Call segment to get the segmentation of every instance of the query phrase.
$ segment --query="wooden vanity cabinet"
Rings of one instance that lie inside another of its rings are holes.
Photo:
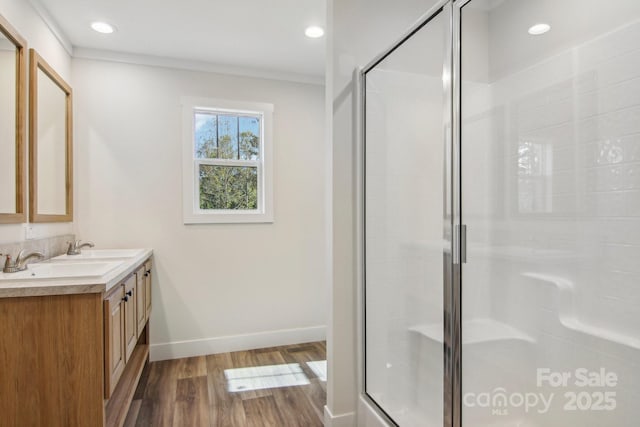
[[[104,405],[106,426],[122,426],[126,417],[131,401],[149,354],[149,315],[151,308],[151,261],[147,260],[136,269],[119,284],[110,290],[105,297],[104,302],[105,306],[104,310],[105,314],[116,311],[115,306],[120,297],[120,318],[123,324],[119,330],[115,327],[109,328],[109,324],[105,322],[105,372]],[[112,351],[107,351],[111,343],[121,342],[121,353],[115,352],[116,344],[111,345]],[[124,360],[122,372],[117,372],[120,367],[115,359],[120,356]]]
[[[136,336],[138,337],[142,334],[147,318],[145,279],[144,275],[145,273],[145,268],[144,266],[135,273],[136,282],[135,289],[136,298],[135,303],[136,310],[137,332]]]
[[[131,273],[106,292],[70,293],[37,295],[38,289],[30,290],[34,294],[0,298],[0,426],[93,427],[119,427],[123,425],[136,388],[149,357],[149,331],[148,316],[151,298],[150,261],[134,265]],[[73,292],[74,285],[55,288]]]
[[[103,340],[104,322],[102,293],[80,293],[82,294],[5,297],[0,298],[0,425],[9,427],[38,426],[46,427],[103,426],[105,418],[104,405],[104,355]]]
[[[151,311],[152,294],[151,290],[152,282],[152,262],[150,259],[145,262],[144,267],[145,271],[143,276],[144,278],[145,296],[146,314],[146,318],[149,319]]]
[[[125,326],[124,330],[125,334],[125,348],[126,346],[125,362],[128,362],[136,345],[138,336],[137,332],[138,326],[136,314],[137,302],[138,296],[136,290],[136,276],[133,274],[123,283],[124,293],[123,302],[124,300]]]
[[[111,291],[106,297],[104,301],[105,331],[105,397],[109,398],[113,392],[118,381],[124,370],[126,354],[124,341],[125,333],[124,287],[120,285]]]
[[[136,387],[149,354],[149,339],[148,316],[150,309],[150,271],[151,265],[148,260],[119,284],[110,290],[105,297],[104,304],[105,321],[105,387],[104,391],[105,407],[105,418],[107,426],[121,426],[124,421]],[[120,327],[115,326],[116,321],[120,321]]]
[[[138,278],[144,268],[140,268],[136,273],[132,274],[121,283],[109,291],[104,300],[105,328],[105,399],[110,398],[126,365],[130,360],[138,342],[141,334],[145,331],[146,321],[144,302],[144,287],[140,286]],[[142,309],[142,320],[138,315]]]

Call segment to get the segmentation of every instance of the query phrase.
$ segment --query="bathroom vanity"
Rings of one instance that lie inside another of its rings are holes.
[[[143,369],[149,358],[149,317],[152,305],[151,284],[152,273],[151,250],[136,250],[86,251],[79,257],[57,257],[46,263],[35,264],[12,277],[3,276],[0,281],[0,409],[3,426],[119,426],[123,424]]]

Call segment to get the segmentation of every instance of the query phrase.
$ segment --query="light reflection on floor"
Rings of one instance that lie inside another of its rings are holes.
[[[229,392],[238,392],[263,389],[304,385],[310,384],[309,380],[298,363],[229,369],[224,371],[227,382],[227,388]]]
[[[224,372],[227,383],[227,388],[228,392],[239,392],[284,387],[298,386],[311,384],[308,377],[305,374],[301,367],[298,363],[285,364],[242,368],[226,369]],[[318,378],[320,380],[326,382],[327,372],[326,360],[306,362],[309,367]]]
[[[327,363],[326,359],[321,361],[314,361],[306,362],[309,367],[314,373],[320,381],[327,382]]]

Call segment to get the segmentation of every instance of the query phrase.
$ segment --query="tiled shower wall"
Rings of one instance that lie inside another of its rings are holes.
[[[640,316],[640,243],[640,77],[640,52],[634,46],[640,37],[640,23],[620,29],[594,41],[579,46],[549,60],[490,84],[492,109],[489,113],[479,112],[478,117],[489,116],[482,123],[489,143],[467,148],[468,152],[486,150],[486,161],[493,166],[488,174],[490,182],[481,182],[477,191],[467,191],[465,198],[468,217],[491,220],[479,225],[484,245],[495,247],[519,247],[556,257],[565,261],[554,266],[542,262],[538,267],[548,273],[569,275],[576,284],[576,311],[602,327],[629,333],[640,339],[637,320]]]
[[[536,369],[546,367],[559,372],[583,367],[592,370],[603,368],[619,375],[616,412],[568,412],[557,406],[548,414],[519,414],[533,425],[555,426],[578,425],[605,425],[632,426],[639,415],[640,375],[637,364],[640,354],[640,143],[640,24],[633,22],[534,63],[491,78],[485,82],[466,82],[462,89],[463,125],[462,134],[463,216],[469,232],[469,252],[463,275],[463,317],[472,322],[476,313],[488,313],[489,317],[531,336],[531,343],[504,340],[491,344],[468,344],[463,351],[465,391],[486,391],[500,386],[512,391],[551,392],[535,386]],[[467,419],[475,426],[497,420],[486,413],[466,411]],[[481,354],[492,354],[489,361]]]

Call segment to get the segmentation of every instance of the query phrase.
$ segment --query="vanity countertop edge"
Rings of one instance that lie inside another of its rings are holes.
[[[153,250],[145,248],[138,256],[128,259],[122,259],[114,260],[123,264],[101,276],[89,277],[62,278],[48,279],[18,280],[12,281],[8,280],[0,283],[0,298],[21,297],[65,295],[93,293],[106,293],[139,268],[148,259],[153,255]]]

